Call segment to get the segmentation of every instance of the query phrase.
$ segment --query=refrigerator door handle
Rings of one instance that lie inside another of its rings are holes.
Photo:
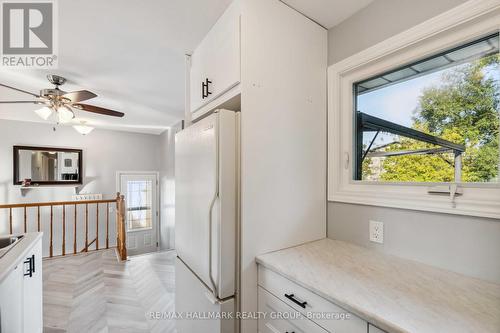
[[[218,190],[217,190],[211,202],[209,212],[209,276],[211,284],[212,284],[213,296],[216,300],[218,297],[218,293],[217,286],[213,277],[212,270],[212,229],[213,221],[212,217],[213,209],[215,205],[215,203],[219,195]]]
[[[218,299],[218,288],[212,273],[212,242],[213,244],[212,235],[212,229],[213,221],[212,217],[213,213],[213,209],[217,200],[219,197],[219,155],[220,157],[219,150],[219,138],[218,131],[220,128],[220,119],[217,110],[216,113],[217,114],[216,121],[216,132],[215,130],[216,136],[215,140],[216,146],[216,165],[215,170],[216,174],[215,181],[215,192],[210,205],[209,212],[209,272],[209,276],[212,287],[213,295],[215,299]]]

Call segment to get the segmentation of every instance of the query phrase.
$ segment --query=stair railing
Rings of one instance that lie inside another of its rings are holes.
[[[61,255],[76,254],[80,252],[86,252],[100,249],[99,231],[105,227],[105,240],[104,245],[106,249],[111,248],[110,243],[110,205],[116,205],[116,227],[117,243],[116,247],[121,260],[126,260],[127,256],[126,242],[125,207],[125,201],[124,196],[117,193],[116,199],[74,201],[66,201],[31,203],[5,204],[0,205],[0,211],[4,210],[8,210],[8,234],[14,234],[14,214],[15,210],[22,210],[22,214],[23,218],[21,228],[24,233],[44,230],[44,223],[49,223],[48,241],[49,245],[49,253],[48,257],[54,257],[54,223],[60,223],[62,241],[61,244]],[[78,207],[85,207],[84,220],[84,244],[83,249],[79,251],[77,247],[78,231]],[[89,242],[89,208],[95,204],[95,238]],[[32,213],[32,210],[36,210],[36,230],[29,228],[28,213]],[[43,220],[41,216],[41,207],[50,207],[50,218],[48,222]],[[73,224],[73,235],[68,238],[66,225],[68,218]],[[105,215],[105,225],[100,224],[100,207],[106,206]],[[56,222],[55,217],[54,210],[60,207],[61,211],[61,220]],[[72,251],[68,251],[68,247],[66,242],[68,239],[73,241]],[[68,216],[68,212],[67,207],[73,207],[73,216]],[[91,244],[95,247],[90,248]]]

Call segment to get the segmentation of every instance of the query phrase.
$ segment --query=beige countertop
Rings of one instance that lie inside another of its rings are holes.
[[[12,247],[4,256],[0,258],[0,282],[19,264],[25,260],[25,257],[29,251],[34,245],[38,239],[39,239],[43,236],[43,232],[36,232],[32,233],[26,233],[19,243]]]
[[[256,261],[265,267],[282,275],[388,332],[396,332],[429,333],[433,332],[446,333],[472,332],[477,333],[500,333],[500,285],[482,280],[465,276],[420,263],[384,254],[349,243],[327,239],[323,239],[303,245],[258,256]]]

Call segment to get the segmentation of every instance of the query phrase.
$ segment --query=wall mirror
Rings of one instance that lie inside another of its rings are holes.
[[[82,184],[82,178],[81,174],[82,168],[82,150],[63,148],[41,147],[19,146],[13,146],[13,155],[14,185],[20,185],[26,182],[26,185],[46,185],[69,184]]]

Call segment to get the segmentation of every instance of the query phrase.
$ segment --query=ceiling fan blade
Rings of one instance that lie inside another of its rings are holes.
[[[121,112],[111,110],[91,105],[85,104],[73,104],[71,105],[77,109],[98,114],[111,116],[118,117],[123,117],[125,114]]]
[[[10,89],[20,92],[25,93],[31,95],[35,97],[41,97],[38,95],[33,93],[20,89],[10,86],[3,84],[0,83],[0,86]]]
[[[80,90],[82,91],[77,91],[65,93],[63,97],[68,99],[72,101],[71,102],[75,103],[97,97],[97,95],[89,91],[85,90]]]

